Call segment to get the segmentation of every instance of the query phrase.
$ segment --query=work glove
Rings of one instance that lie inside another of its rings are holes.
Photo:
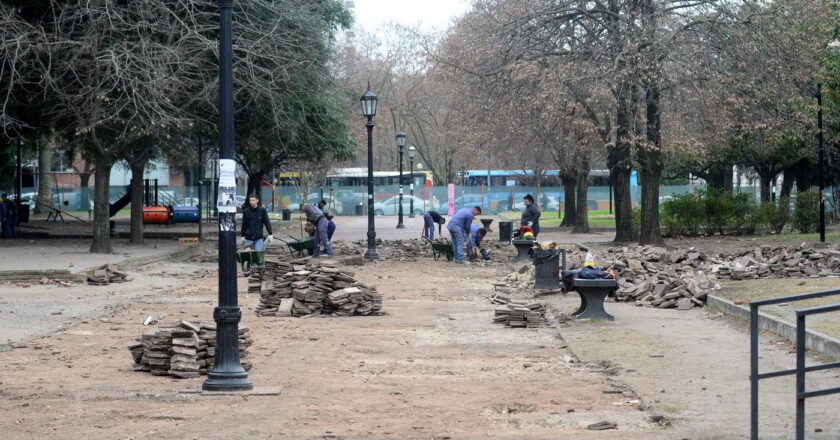
[[[331,220],[335,217],[331,214],[326,214],[325,216],[329,221],[333,221]]]
[[[531,221],[532,222],[528,222],[527,225],[528,227],[532,227],[533,226],[533,222]]]
[[[246,245],[246,239],[243,237],[241,238],[240,247],[244,248]]]
[[[264,243],[264,248],[267,248],[270,243],[271,243],[273,239],[273,235],[269,235],[265,238]]]

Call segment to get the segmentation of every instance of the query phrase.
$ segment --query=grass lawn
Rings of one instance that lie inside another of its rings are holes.
[[[607,211],[588,211],[589,227],[602,227],[615,228],[615,216]],[[559,226],[562,221],[562,216],[558,217],[557,212],[543,212],[540,218],[540,227],[554,227]],[[504,212],[499,214],[515,220],[520,218],[522,212]]]

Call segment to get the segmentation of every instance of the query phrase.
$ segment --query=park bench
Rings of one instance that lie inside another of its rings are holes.
[[[572,315],[577,319],[586,319],[614,321],[614,317],[606,312],[604,308],[604,301],[608,294],[617,287],[617,280],[613,279],[583,279],[575,278],[573,283],[574,289],[580,296],[581,300],[581,305]]]

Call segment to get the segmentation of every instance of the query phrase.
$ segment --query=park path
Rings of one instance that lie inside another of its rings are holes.
[[[572,350],[584,361],[608,361],[620,367],[616,378],[632,387],[652,409],[673,420],[673,438],[724,440],[749,438],[749,336],[747,323],[729,319],[708,309],[693,309],[689,311],[637,307],[627,303],[608,303],[605,308],[617,319],[613,322],[570,322],[561,332]],[[792,439],[795,416],[795,383],[793,375],[788,377],[762,380],[760,384],[760,433],[762,439]],[[810,399],[806,402],[808,438],[815,440],[840,438],[840,423],[838,419],[839,395]],[[763,334],[760,341],[760,372],[795,368],[795,351],[790,344],[770,334]],[[836,370],[827,370],[807,374],[807,390],[836,387],[840,376]],[[580,304],[576,294],[549,300],[561,310],[572,311]],[[810,358],[808,364],[827,361]]]

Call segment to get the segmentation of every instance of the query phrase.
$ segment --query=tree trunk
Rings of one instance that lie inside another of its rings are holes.
[[[132,162],[130,166],[132,174],[131,181],[131,203],[130,243],[141,245],[144,243],[144,237],[143,214],[142,210],[143,206],[144,174],[145,162],[139,161],[136,163]]]
[[[45,139],[36,139],[38,152],[39,174],[39,179],[37,201],[35,208],[35,213],[47,213],[50,211],[49,207],[54,207],[54,202],[51,187],[51,180],[50,175],[52,159],[52,145],[51,138]]]
[[[262,171],[258,171],[253,174],[249,174],[248,181],[246,197],[250,196],[252,194],[256,194],[262,203],[262,196],[261,192],[262,184],[264,177],[266,173]],[[304,201],[307,196],[308,198],[308,192],[304,197]]]
[[[574,222],[574,227],[571,233],[586,233],[590,232],[588,221],[588,207],[587,203],[588,195],[588,185],[580,183],[576,187],[576,207]],[[588,172],[577,176],[577,182],[585,182],[588,176]]]
[[[564,203],[563,218],[560,225],[562,227],[570,227],[574,226],[575,215],[576,211],[576,187],[577,181],[574,177],[565,175],[561,177],[565,201]]]
[[[778,174],[772,172],[766,173],[759,173],[760,197],[760,201],[763,205],[763,203],[771,201],[770,191],[773,178]]]
[[[93,238],[90,250],[91,253],[102,253],[109,254],[113,252],[110,241],[109,216],[110,199],[109,195],[110,179],[110,171],[113,164],[113,159],[107,155],[98,155],[95,160],[96,169],[94,187],[94,209],[93,232]]]
[[[790,197],[795,182],[794,171],[791,167],[787,167],[783,173],[783,180],[781,188],[779,197],[782,198],[786,197]]]
[[[655,83],[648,83],[645,94],[647,127],[646,134],[648,145],[639,151],[640,172],[643,183],[642,193],[640,245],[651,245],[664,246],[665,242],[661,235],[658,197],[662,171],[664,167],[661,148],[661,128],[660,95],[659,85]]]
[[[614,208],[616,227],[615,243],[624,243],[632,241],[634,236],[632,205],[630,182],[632,160],[629,139],[629,121],[627,105],[627,95],[628,87],[622,85],[617,97],[616,134],[616,146],[608,149],[607,164],[610,170],[610,177],[614,186]]]
[[[708,189],[715,189],[721,191],[725,191],[732,192],[732,174],[731,167],[724,165],[713,165],[709,170],[706,177],[706,181]]]

